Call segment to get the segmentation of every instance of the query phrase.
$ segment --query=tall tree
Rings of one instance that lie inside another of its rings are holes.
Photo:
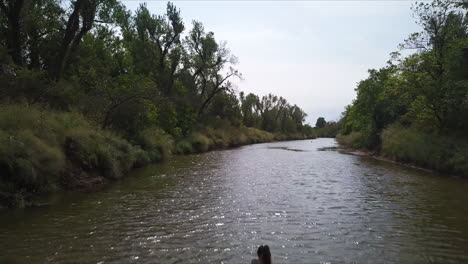
[[[15,64],[19,65],[23,64],[22,54],[22,50],[21,29],[21,12],[23,8],[24,4],[24,0],[0,0],[0,8],[7,21],[6,35],[6,45],[8,52],[12,58]]]
[[[417,23],[423,28],[422,32],[412,34],[401,47],[416,49],[418,53],[417,76],[414,84],[418,90],[420,105],[431,111],[435,119],[435,123],[439,130],[446,130],[450,125],[449,117],[451,110],[461,104],[460,100],[463,96],[451,80],[451,66],[458,56],[454,51],[461,45],[460,40],[467,38],[467,24],[464,14],[455,8],[455,2],[444,0],[436,0],[431,3],[418,3],[413,7],[415,15],[418,19]]]
[[[186,41],[189,51],[189,57],[190,63],[193,69],[193,78],[200,101],[197,114],[201,115],[216,95],[224,91],[231,91],[232,87],[230,80],[233,77],[241,77],[240,73],[231,66],[237,64],[237,58],[231,55],[224,43],[217,43],[212,32],[205,33],[204,27],[200,22],[194,21],[192,29],[186,39]],[[227,73],[223,72],[227,69]]]
[[[320,128],[321,128],[325,127],[326,123],[325,118],[321,117],[319,117],[316,122],[315,127]]]
[[[180,15],[180,12],[172,3],[168,2],[165,15],[157,16],[151,15],[145,4],[141,4],[136,13],[135,22],[137,33],[140,41],[148,45],[144,48],[151,50],[151,46],[154,46],[156,50],[149,55],[156,61],[154,70],[157,80],[158,86],[161,91],[163,96],[167,96],[171,95],[173,89],[175,73],[180,62],[182,48],[180,39],[181,35],[185,28],[184,24]],[[144,56],[148,56],[149,54],[144,54]]]

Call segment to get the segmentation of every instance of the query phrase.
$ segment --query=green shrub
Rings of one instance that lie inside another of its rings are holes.
[[[465,177],[468,177],[468,148],[465,144],[461,149],[454,153],[453,157],[452,157],[447,161],[449,165],[453,168],[454,173]]]
[[[412,129],[394,126],[392,126],[384,130],[382,134],[382,146],[381,151],[384,155],[396,160],[406,162],[412,162],[419,165],[434,167],[438,169],[442,167],[442,152],[441,139],[434,136],[422,133]]]
[[[151,163],[151,159],[148,153],[148,152],[138,148],[135,153],[135,162],[134,167],[139,168],[143,167]]]
[[[197,152],[204,152],[210,149],[212,143],[211,142],[209,138],[202,134],[198,132],[191,133],[190,140],[194,150]]]
[[[189,141],[185,140],[181,140],[177,142],[175,148],[175,153],[180,154],[188,154],[193,152],[192,144]]]
[[[154,162],[163,160],[163,154],[157,149],[153,149],[155,150],[150,150],[146,151],[149,158],[151,162]]]
[[[58,115],[52,112],[51,117],[44,115],[44,111],[37,108],[31,108],[24,105],[0,105],[0,170],[2,181],[13,183],[18,190],[24,190],[28,192],[40,192],[49,191],[55,189],[57,180],[65,167],[65,157],[61,148],[60,142],[55,135],[54,130],[55,126],[54,119]]]
[[[407,162],[445,172],[458,174],[464,176],[468,176],[468,144],[460,139],[441,136],[434,134],[425,133],[412,128],[406,128],[398,126],[391,126],[382,132],[382,144],[381,153],[386,156],[398,161]]]
[[[76,129],[67,137],[66,146],[67,154],[72,157],[75,161],[80,163],[82,167],[88,170],[92,170],[96,169],[104,176],[111,178],[118,178],[125,172],[132,168],[136,162],[138,149],[130,144],[125,140],[109,133],[108,132],[85,129]]]
[[[258,143],[271,141],[275,139],[275,136],[272,134],[268,132],[254,128],[249,127],[245,127],[247,128],[244,128],[246,137],[249,139],[249,143]]]
[[[37,178],[36,171],[30,161],[22,158],[18,158],[15,163],[15,179],[16,183],[29,189],[33,190],[37,184]]]
[[[227,137],[226,135],[225,145],[228,146],[234,147],[237,146],[247,144],[247,138],[246,136],[241,130],[237,129],[235,130],[231,130],[229,131]]]
[[[362,141],[362,134],[359,132],[352,132],[348,135],[338,134],[336,138],[337,142],[345,146],[358,149],[364,147]]]
[[[38,136],[34,135],[32,131],[28,130],[18,132],[16,137],[20,140],[25,147],[25,151],[27,155],[33,166],[37,168],[41,174],[45,174],[57,176],[62,172],[65,166],[65,157],[61,147],[60,142],[57,142],[54,136],[49,136],[49,138],[44,137],[40,138]]]
[[[118,136],[97,128],[86,120],[80,114],[67,112],[57,112],[36,106],[4,104],[0,106],[0,198],[10,205],[24,204],[25,199],[29,199],[31,193],[45,193],[55,190],[62,184],[68,184],[64,180],[70,168],[101,175],[111,178],[118,178],[134,166],[147,164],[151,155],[138,148],[131,145],[125,140]],[[161,153],[157,150],[152,153],[153,158],[161,158]]]
[[[156,149],[159,153],[159,155],[150,155],[154,158],[160,155],[159,159],[153,160],[151,161],[156,161],[162,158],[164,159],[169,157],[172,153],[174,149],[174,142],[171,136],[167,134],[162,130],[158,128],[149,128],[145,129],[141,132],[137,138],[137,142],[144,150],[154,152]]]
[[[232,141],[235,139],[235,136],[231,136],[228,131],[230,130],[219,129],[215,129],[212,134],[210,138],[213,144],[213,147],[219,149],[225,148],[230,146]]]

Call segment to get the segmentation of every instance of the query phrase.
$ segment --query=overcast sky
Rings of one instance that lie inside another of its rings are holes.
[[[198,20],[204,24],[206,31],[213,31],[217,40],[226,41],[228,48],[240,59],[237,67],[245,79],[236,83],[238,91],[252,92],[259,95],[271,93],[285,97],[290,103],[299,105],[308,115],[307,122],[313,125],[319,116],[323,116],[327,120],[337,120],[346,105],[351,103],[355,96],[356,83],[367,76],[367,69],[384,67],[389,58],[390,52],[398,50],[398,46],[410,33],[419,31],[410,9],[414,1],[172,1],[180,10],[187,28],[191,29],[191,20]],[[135,10],[141,2],[147,2],[149,10],[157,15],[165,12],[166,1],[144,1],[126,0],[122,2],[130,9]]]

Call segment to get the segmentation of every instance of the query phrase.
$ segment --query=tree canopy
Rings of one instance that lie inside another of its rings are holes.
[[[391,59],[385,68],[369,70],[369,77],[359,82],[356,88],[357,96],[351,105],[347,106],[342,119],[342,133],[346,135],[355,132],[361,133],[362,147],[375,148],[380,147],[382,131],[387,127],[396,124],[406,127],[412,127],[422,132],[455,137],[464,137],[468,132],[468,26],[466,12],[466,5],[462,2],[439,0],[431,2],[422,2],[414,4],[413,9],[417,22],[421,27],[423,31],[412,34],[400,45],[400,49],[409,49],[415,52],[404,58],[397,52],[393,53]]]
[[[262,97],[252,94],[238,94],[233,85],[233,79],[243,77],[236,67],[238,60],[230,51],[225,42],[220,41],[198,21],[187,23],[183,21],[180,11],[174,4],[168,3],[162,14],[153,14],[145,4],[141,4],[134,13],[117,0],[74,0],[70,1],[50,0],[19,0],[9,1],[1,0],[0,5],[0,69],[1,99],[5,102],[26,102],[30,104],[44,104],[63,111],[77,110],[104,128],[114,130],[131,139],[146,127],[158,127],[178,138],[187,135],[197,126],[216,116],[238,126],[243,125],[258,128],[277,133],[303,133],[304,111],[296,105],[291,105],[284,98],[269,94]]]

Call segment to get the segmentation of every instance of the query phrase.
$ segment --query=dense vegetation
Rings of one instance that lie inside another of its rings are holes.
[[[375,151],[393,159],[431,168],[445,172],[468,176],[468,17],[466,11],[468,6],[462,2],[443,0],[436,0],[431,3],[416,3],[413,8],[422,32],[412,34],[401,46],[401,48],[415,50],[412,54],[404,58],[396,51],[385,68],[369,70],[369,77],[359,83],[356,89],[357,97],[351,105],[347,106],[340,123],[342,128],[337,140],[354,148],[363,148]]]
[[[319,117],[316,122],[316,124],[313,130],[313,134],[314,133],[316,137],[335,138],[338,133],[340,129],[340,124],[339,122],[329,121],[327,122],[324,117]]]
[[[298,106],[289,104],[285,99],[271,94],[262,97],[252,94],[236,93],[232,84],[232,78],[241,78],[241,74],[235,69],[237,58],[231,54],[225,43],[217,41],[213,32],[208,31],[196,20],[188,27],[181,18],[180,11],[169,2],[163,15],[153,15],[144,3],[134,12],[129,11],[117,0],[75,0],[71,1],[49,0],[0,0],[0,204],[11,206],[24,205],[32,194],[43,193],[66,187],[70,188],[120,177],[129,169],[162,159],[174,153],[179,154],[197,152],[251,143],[283,139],[298,139],[313,136],[313,128],[303,124],[306,114]]]

